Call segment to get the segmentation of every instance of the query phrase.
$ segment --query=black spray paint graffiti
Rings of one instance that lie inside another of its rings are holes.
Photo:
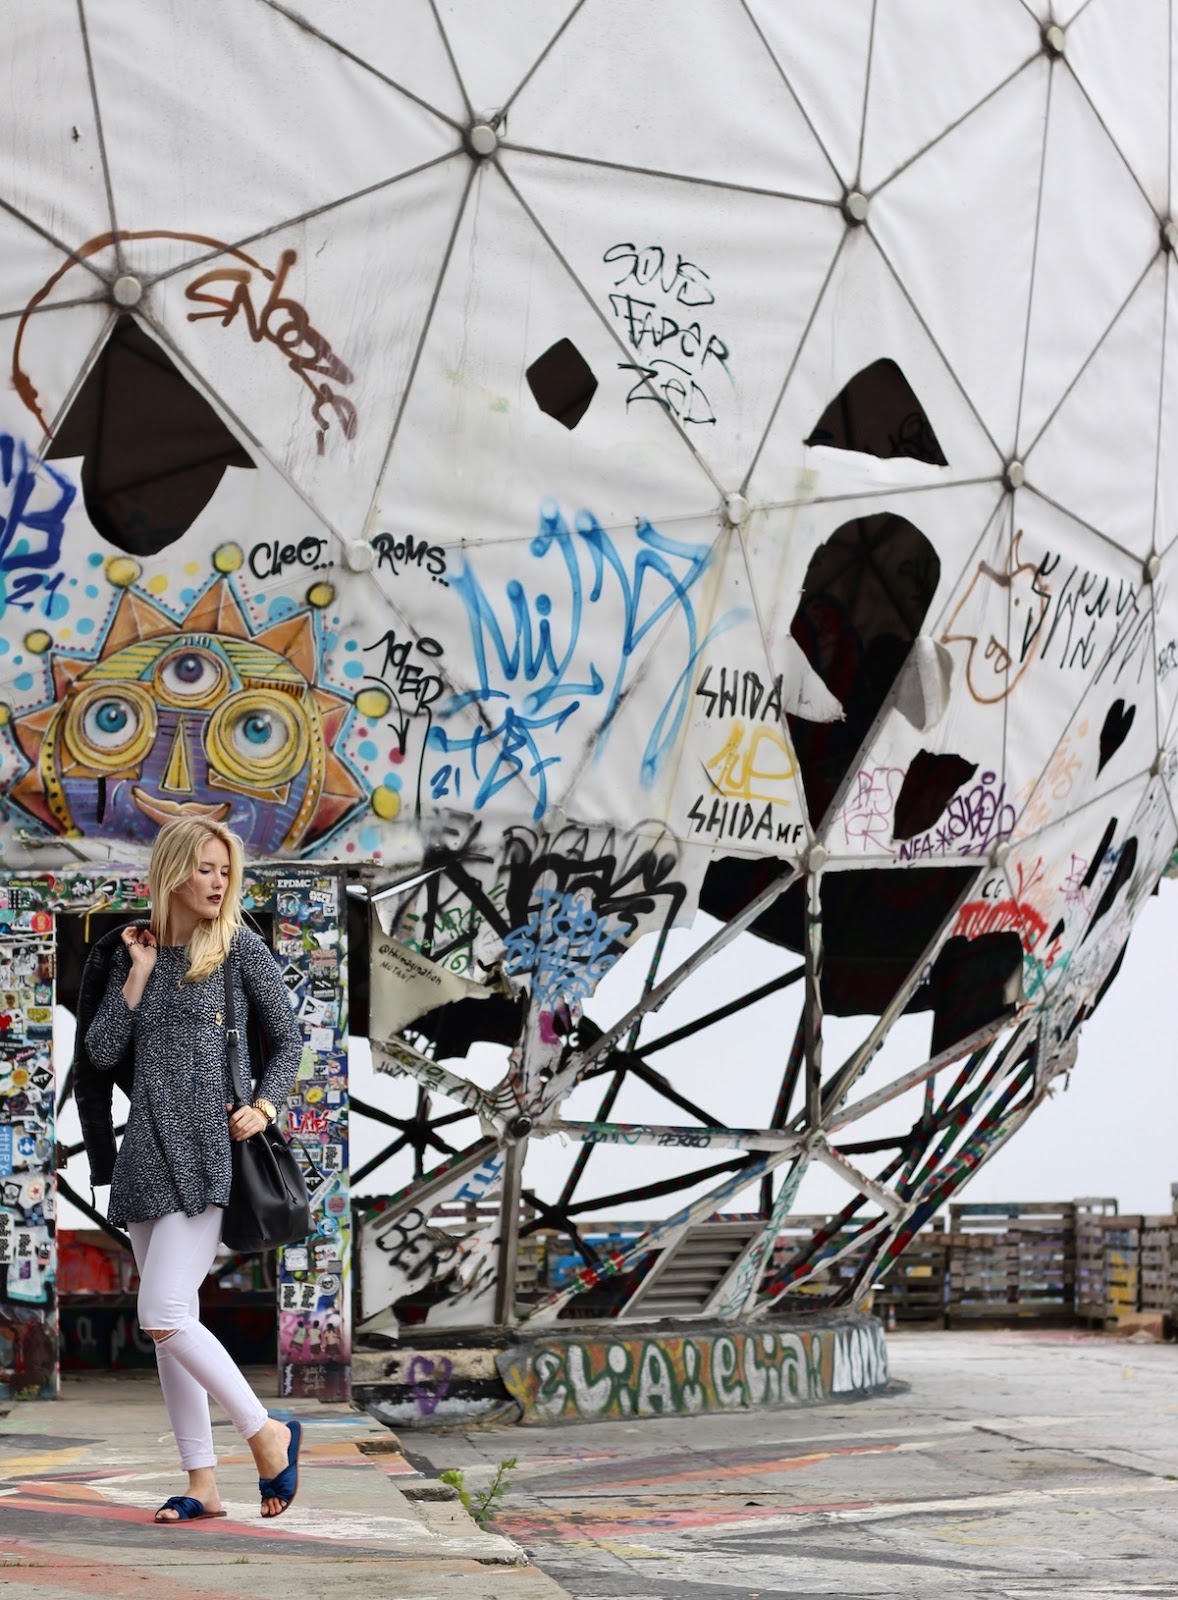
[[[999,784],[994,771],[986,771],[969,791],[953,795],[942,819],[931,829],[900,844],[899,857],[903,861],[948,853],[982,855],[1012,832],[1017,816],[1016,808],[1006,797],[1006,783]]]
[[[730,380],[730,346],[714,332],[706,332],[691,311],[715,304],[708,273],[679,254],[671,256],[660,246],[651,244],[641,248],[625,242],[611,245],[602,260],[622,269],[608,298],[613,316],[640,360],[619,364],[619,370],[637,374],[626,400],[627,409],[635,401],[655,401],[685,425],[715,425],[716,415],[702,381],[718,368]]]
[[[479,1294],[494,1282],[494,1264],[488,1256],[476,1257],[466,1239],[451,1234],[445,1229],[431,1226],[420,1208],[413,1208],[388,1227],[374,1233],[375,1247],[387,1256],[391,1268],[404,1277],[397,1298],[409,1296],[429,1285],[441,1302]]]
[[[1115,580],[1050,551],[1036,564],[1021,556],[1022,530],[1014,536],[1005,571],[981,561],[967,590],[949,620],[941,642],[967,646],[966,679],[971,696],[980,704],[995,704],[1009,696],[1036,661],[1047,663],[1059,671],[1094,669],[1094,683],[1111,674],[1114,683],[1133,673],[1140,682],[1151,654],[1151,607],[1138,583],[1123,578]],[[984,619],[995,590],[1009,590],[1009,599],[993,607],[992,617],[1010,618],[1010,640],[988,631]]]
[[[503,933],[506,971],[510,977],[529,976],[532,993],[543,1009],[550,1011],[587,999],[606,972],[617,962],[643,921],[656,917],[663,928],[671,926],[687,892],[678,877],[678,853],[667,840],[653,844],[646,840],[619,841],[612,832],[602,841],[587,830],[568,827],[550,837],[522,827],[506,831],[502,863],[506,892],[504,912],[508,924]]]
[[[1020,662],[1037,650],[1040,660],[1052,659],[1059,669],[1097,667],[1094,682],[1110,673],[1115,681],[1132,669],[1133,657],[1137,656],[1136,676],[1139,682],[1148,659],[1151,634],[1150,605],[1142,599],[1141,584],[1123,579],[1114,580],[1050,552],[1040,562],[1035,573],[1035,590],[1048,601],[1039,618],[1028,617],[1021,633],[1013,638]]]
[[[392,758],[396,764],[405,759],[412,724],[425,719],[420,738],[415,804],[420,813],[422,770],[426,743],[433,720],[432,708],[443,692],[444,682],[439,669],[443,648],[437,640],[427,637],[398,637],[395,629],[390,629],[372,644],[362,647],[364,654],[382,651],[376,671],[367,674],[366,681],[383,689],[390,698],[390,712],[386,726],[393,734],[395,742]]]
[[[399,539],[386,532],[380,532],[369,541],[375,554],[377,571],[386,570],[396,577],[411,569],[424,572],[434,581],[447,586],[447,557],[444,547],[429,544],[409,534]]]
[[[549,1044],[571,1026],[570,1008],[586,997],[621,955],[637,931],[672,926],[686,898],[677,843],[655,823],[647,835],[626,835],[569,826],[550,834],[523,827],[509,828],[494,855],[480,844],[481,824],[473,823],[462,838],[454,826],[452,839],[428,852],[424,866],[439,868],[421,889],[421,902],[401,917],[402,936],[452,970],[471,971],[476,963],[476,944],[485,934],[488,946],[502,946],[504,971],[511,977],[524,978],[542,1009],[542,1029]]]
[[[322,559],[327,543],[326,539],[315,536],[306,536],[297,543],[284,544],[279,540],[258,543],[251,547],[247,557],[247,564],[254,577],[260,580],[278,577],[292,568],[307,570],[323,570],[334,563]]]

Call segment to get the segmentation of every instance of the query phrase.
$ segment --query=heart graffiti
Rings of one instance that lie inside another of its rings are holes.
[[[433,1416],[439,1403],[444,1400],[449,1390],[452,1371],[452,1361],[444,1356],[436,1360],[418,1353],[410,1362],[407,1373],[408,1383],[420,1414],[424,1416]]]

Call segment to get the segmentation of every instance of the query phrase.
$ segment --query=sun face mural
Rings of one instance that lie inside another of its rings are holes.
[[[180,620],[129,587],[124,587],[97,652],[85,655],[50,650],[49,634],[26,636],[26,648],[48,655],[53,699],[11,720],[10,729],[29,766],[9,787],[7,799],[57,836],[151,840],[160,825],[179,816],[201,816],[227,823],[240,834],[251,854],[309,850],[351,818],[366,798],[361,781],[334,749],[354,707],[351,698],[318,683],[319,643],[313,603],[256,633],[228,578],[218,578]]]

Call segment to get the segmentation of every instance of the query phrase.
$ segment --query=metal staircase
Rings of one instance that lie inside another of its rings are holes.
[[[733,1266],[765,1224],[755,1221],[701,1223],[689,1228],[678,1242],[665,1249],[623,1311],[622,1320],[653,1320],[664,1317],[699,1316],[703,1313]]]

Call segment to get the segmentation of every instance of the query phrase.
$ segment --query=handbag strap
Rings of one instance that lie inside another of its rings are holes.
[[[234,993],[236,973],[236,962],[231,948],[223,966],[225,1011],[226,1017],[226,1052],[234,1111],[252,1102],[242,1094],[240,1084],[240,1032],[237,1025]]]
[[[253,1102],[243,1096],[240,1089],[240,1033],[236,1022],[234,992],[236,971],[236,963],[232,949],[223,967],[224,975],[226,1027],[226,1052],[233,1098],[233,1112]],[[301,1150],[310,1169],[321,1184],[327,1182],[329,1176],[318,1165],[303,1141],[289,1135],[285,1142],[295,1145]]]

